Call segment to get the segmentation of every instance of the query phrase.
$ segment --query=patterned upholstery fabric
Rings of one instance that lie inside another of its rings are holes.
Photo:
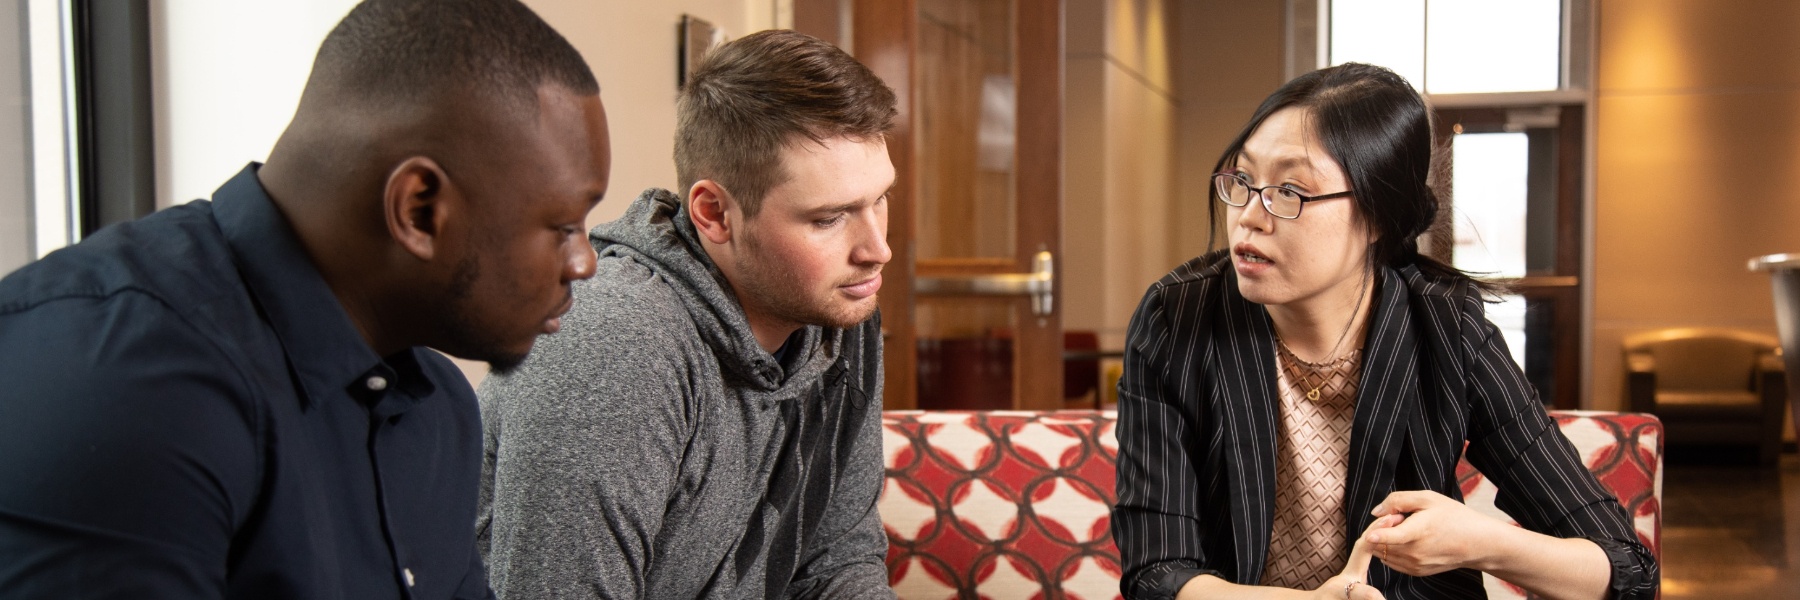
[[[1114,499],[1116,445],[1113,411],[991,412],[891,411],[884,414],[884,456],[888,473],[879,507],[891,545],[887,559],[890,581],[902,599],[954,598],[1100,600],[1118,598],[1119,561],[1109,528],[1108,510]],[[1638,532],[1650,549],[1660,555],[1662,425],[1652,416],[1644,414],[1552,411],[1563,432],[1571,439],[1586,464],[1635,517]],[[1468,505],[1511,523],[1493,504],[1495,487],[1464,461],[1457,470]],[[1489,576],[1490,598],[1524,598],[1518,589]]]
[[[1652,553],[1660,558],[1663,430],[1660,421],[1651,414],[1584,411],[1551,411],[1561,430],[1572,442],[1583,462],[1602,484],[1614,493],[1632,516],[1638,535]],[[1494,506],[1497,488],[1468,463],[1462,460],[1458,466],[1457,472],[1465,503],[1479,511],[1516,525],[1515,521]],[[1484,576],[1489,598],[1494,600],[1525,598],[1524,591],[1492,576]]]

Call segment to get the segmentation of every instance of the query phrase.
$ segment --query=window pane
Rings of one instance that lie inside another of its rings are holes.
[[[1425,89],[1431,93],[1465,93],[1555,90],[1559,87],[1561,36],[1561,0],[1429,0],[1426,50]]]
[[[1350,62],[1360,62],[1379,65],[1393,70],[1406,79],[1417,89],[1423,89],[1425,73],[1425,0],[1333,0],[1330,4],[1330,63],[1334,65]]]
[[[1513,358],[1524,357],[1523,368],[1527,379],[1538,391],[1540,399],[1546,403],[1559,406],[1576,406],[1577,398],[1559,398],[1558,394],[1566,394],[1570,391],[1558,385],[1558,376],[1573,376],[1575,369],[1562,369],[1569,360],[1558,347],[1561,342],[1573,342],[1568,332],[1559,331],[1556,326],[1558,311],[1579,312],[1576,295],[1566,292],[1554,298],[1546,297],[1533,298],[1526,301],[1523,338],[1526,348],[1512,348]],[[1512,344],[1514,340],[1508,337],[1508,343]]]
[[[1485,305],[1486,316],[1500,331],[1512,358],[1523,369],[1525,368],[1527,311],[1528,303],[1522,295],[1506,295],[1500,297],[1500,302]]]
[[[25,15],[18,2],[0,2],[0,39],[13,40],[15,43],[0,43],[0,276],[23,265],[31,259],[30,186],[30,139],[29,130],[28,59],[25,46],[15,41],[28,38],[28,22],[21,18]]]
[[[1453,140],[1452,151],[1453,157],[1452,199],[1454,230],[1454,264],[1458,268],[1481,275],[1497,277],[1520,277],[1526,275],[1526,232],[1528,155],[1529,147],[1527,135],[1523,133],[1458,134]]]
[[[70,117],[73,112],[72,45],[68,39],[66,18],[69,4],[62,0],[29,0],[27,7],[31,134],[32,202],[31,209],[33,258],[38,258],[79,240],[78,213],[74,200],[71,166],[77,147],[68,134],[75,127]]]

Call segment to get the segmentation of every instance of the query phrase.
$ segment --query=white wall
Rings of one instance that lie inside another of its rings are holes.
[[[677,80],[676,37],[681,16],[687,13],[711,22],[733,38],[774,26],[774,0],[665,0],[650,2],[627,0],[526,0],[544,19],[563,33],[588,61],[599,80],[609,120],[613,155],[612,174],[608,196],[588,219],[591,225],[617,218],[636,194],[647,187],[676,187],[672,158],[675,117],[674,108]]]
[[[320,40],[356,2],[349,0],[156,0],[151,10],[153,91],[155,117],[157,204],[160,208],[207,196],[250,161],[263,161],[294,112]]]
[[[158,204],[160,208],[207,196],[248,161],[263,160],[292,116],[320,40],[356,2],[349,0],[157,0],[152,11],[154,88],[156,113]],[[622,0],[526,0],[528,4],[560,32],[584,55],[599,78],[610,121],[614,157],[611,192],[589,220],[594,224],[615,218],[634,195],[646,187],[675,185],[672,159],[677,27],[684,12],[711,21],[735,38],[775,24],[775,0],[676,0],[653,2]]]
[[[1770,277],[1745,269],[1750,257],[1800,250],[1800,168],[1800,48],[1792,25],[1800,20],[1800,5],[1788,0],[1670,0],[1645,3],[1598,3],[1597,83],[1593,113],[1597,122],[1592,387],[1583,407],[1607,410],[1626,407],[1622,339],[1635,333],[1669,327],[1716,326],[1776,332]],[[1756,193],[1726,193],[1720,183],[1752,181]]]
[[[294,112],[319,42],[356,2],[349,0],[155,0],[152,6],[153,84],[156,115],[158,207],[206,197],[250,160],[263,161]],[[583,54],[599,79],[611,129],[613,161],[609,194],[589,218],[590,225],[616,218],[644,187],[674,187],[673,144],[677,29],[683,13],[708,20],[733,37],[791,22],[791,0],[524,0]],[[463,363],[465,373],[478,383],[485,374],[485,366]]]

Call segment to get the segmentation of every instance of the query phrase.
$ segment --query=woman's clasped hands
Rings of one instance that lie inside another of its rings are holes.
[[[1404,519],[1402,515],[1393,514],[1376,518],[1354,543],[1344,569],[1341,573],[1328,579],[1315,590],[1310,597],[1318,599],[1347,600],[1385,600],[1385,596],[1373,586],[1367,584],[1368,572],[1376,547],[1369,540],[1371,534],[1394,527]]]
[[[1369,566],[1376,559],[1398,572],[1417,577],[1465,567],[1483,570],[1496,541],[1505,538],[1510,526],[1475,511],[1464,504],[1433,491],[1402,491],[1391,494],[1371,512],[1376,518],[1355,541],[1344,570],[1313,591],[1312,598],[1352,600],[1376,600],[1385,598],[1378,590],[1366,583]]]
[[[1509,536],[1511,526],[1479,513],[1464,504],[1433,491],[1399,491],[1391,494],[1374,508],[1372,513],[1377,519],[1359,540],[1357,547],[1369,545],[1375,557],[1394,570],[1415,577],[1427,576],[1459,568],[1489,570],[1485,563],[1499,541]]]

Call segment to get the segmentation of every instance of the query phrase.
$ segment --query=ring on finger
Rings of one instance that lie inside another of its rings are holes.
[[[1361,582],[1357,580],[1351,579],[1346,585],[1344,589],[1344,594],[1346,599],[1350,598],[1350,595],[1355,586],[1359,585]]]

